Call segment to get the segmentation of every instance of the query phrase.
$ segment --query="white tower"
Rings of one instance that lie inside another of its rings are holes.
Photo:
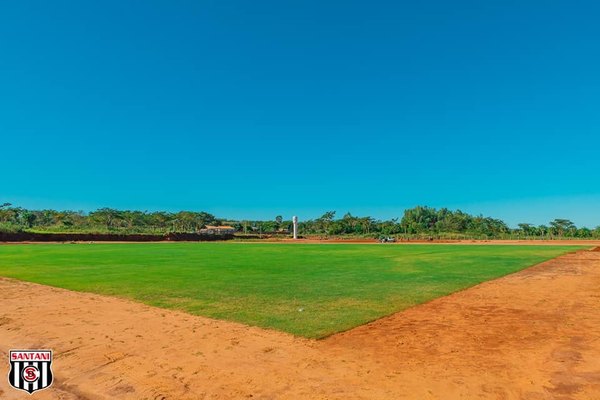
[[[298,218],[297,216],[293,216],[292,220],[293,224],[293,239],[298,239]]]

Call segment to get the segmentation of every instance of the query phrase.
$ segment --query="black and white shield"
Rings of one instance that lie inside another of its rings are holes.
[[[44,389],[50,386],[53,380],[53,374],[51,369],[52,357],[52,350],[10,350],[9,359],[11,368],[8,377],[10,385],[17,389],[23,390],[31,394],[36,391]]]

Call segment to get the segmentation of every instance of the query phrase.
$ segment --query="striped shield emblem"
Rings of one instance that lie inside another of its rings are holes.
[[[17,389],[23,390],[31,394],[36,391],[44,389],[50,386],[53,380],[53,374],[51,369],[52,357],[52,350],[11,350],[9,356],[10,364],[11,368],[8,376],[10,385]]]

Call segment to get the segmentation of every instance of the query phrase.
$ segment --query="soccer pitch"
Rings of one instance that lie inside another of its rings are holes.
[[[582,247],[570,246],[456,245],[286,244],[210,243],[147,243],[143,244],[48,244],[0,246],[0,276],[9,277],[68,289],[121,297],[160,307],[178,309],[194,314],[280,330],[310,338],[319,338],[348,329],[435,298],[517,271]]]

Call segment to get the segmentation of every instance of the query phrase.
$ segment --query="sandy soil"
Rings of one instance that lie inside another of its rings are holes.
[[[600,252],[579,251],[497,280],[445,297],[320,341],[296,338],[286,334],[154,308],[125,300],[74,292],[0,278],[0,361],[0,397],[4,399],[30,399],[29,395],[9,388],[5,378],[8,368],[7,353],[10,348],[52,348],[56,354],[53,368],[56,378],[52,388],[33,394],[36,399],[441,399],[600,399]]]

